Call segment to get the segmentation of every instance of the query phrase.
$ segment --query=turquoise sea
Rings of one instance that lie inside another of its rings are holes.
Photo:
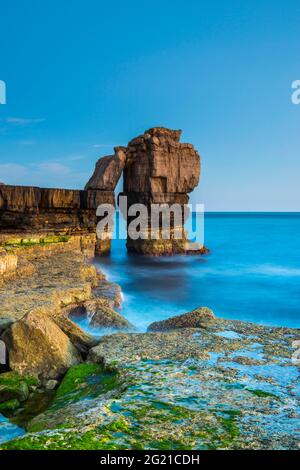
[[[199,306],[209,306],[218,317],[251,321],[267,325],[300,327],[300,213],[205,213],[205,244],[210,250],[210,255],[200,256],[148,257],[127,254],[124,240],[113,240],[111,256],[96,258],[96,263],[109,279],[121,285],[124,297],[121,313],[142,331],[152,322],[189,311]]]

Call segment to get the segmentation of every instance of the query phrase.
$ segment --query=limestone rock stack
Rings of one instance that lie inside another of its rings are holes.
[[[11,232],[34,232],[68,234],[96,232],[97,223],[106,216],[97,214],[97,208],[102,204],[115,205],[115,189],[122,173],[124,177],[124,188],[123,195],[127,196],[128,207],[136,203],[145,205],[149,213],[143,227],[141,237],[133,239],[129,232],[133,216],[126,211],[128,233],[127,242],[127,249],[137,253],[158,255],[162,254],[185,253],[191,249],[183,229],[178,237],[178,228],[182,228],[188,214],[182,210],[189,200],[188,194],[198,185],[200,176],[200,158],[193,145],[180,142],[181,131],[159,127],[155,127],[130,141],[127,147],[115,147],[113,155],[103,157],[97,161],[94,172],[83,190],[49,189],[34,187],[0,185],[0,230]],[[153,204],[165,204],[163,211],[171,217],[171,236],[165,233],[160,221],[154,222],[150,215],[150,210]],[[109,252],[111,243],[109,229],[101,228],[103,237],[99,237],[96,248],[97,253]],[[179,205],[182,209],[180,222],[171,210],[173,204]],[[157,235],[153,240],[153,229]],[[202,252],[203,248],[199,246],[198,252]],[[152,231],[152,238],[148,237]]]
[[[142,135],[130,141],[126,150],[127,158],[124,173],[124,194],[128,199],[128,206],[135,203],[145,204],[150,212],[151,204],[166,204],[166,211],[174,204],[180,205],[182,209],[182,226],[185,217],[183,207],[189,200],[188,194],[198,185],[200,176],[200,156],[191,144],[180,142],[181,131],[168,129],[160,127],[156,127],[147,131]],[[128,235],[127,242],[127,250],[138,253],[161,255],[167,254],[182,253],[187,251],[187,242],[185,233],[178,239],[178,231],[175,237],[176,223],[171,214],[171,239],[163,239],[161,227],[151,227],[151,219],[148,217],[148,238],[140,239],[134,240]],[[151,228],[159,231],[158,239],[150,239]],[[128,217],[128,225],[132,219]]]

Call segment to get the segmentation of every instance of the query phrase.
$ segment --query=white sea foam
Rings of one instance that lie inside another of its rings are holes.
[[[252,268],[254,269],[249,269],[249,271],[254,273],[266,275],[279,276],[284,276],[299,277],[300,275],[300,269],[298,268],[287,267],[283,266],[273,265],[259,265]]]
[[[207,268],[201,269],[197,274],[201,277],[205,277],[207,274],[212,275],[233,276],[238,276],[250,274],[253,274],[269,276],[300,277],[300,269],[276,265],[272,265],[262,264],[263,265],[243,266],[239,266],[232,268],[227,269],[225,266],[219,269],[211,268]]]

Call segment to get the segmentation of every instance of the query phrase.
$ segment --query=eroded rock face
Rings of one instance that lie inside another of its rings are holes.
[[[96,164],[95,170],[92,176],[86,185],[84,190],[97,190],[114,191],[118,181],[124,168],[126,160],[126,147],[115,147],[115,154],[111,156],[106,156],[99,159]]]
[[[35,187],[2,185],[0,188],[0,232],[7,232],[20,233],[24,234],[29,232],[56,234],[85,234],[91,232],[95,233],[98,220],[96,213],[97,207],[101,204],[115,204],[115,198],[113,190],[88,190],[84,191],[78,190],[56,189],[51,189]],[[103,244],[99,239],[99,246],[96,251],[103,252],[107,252],[110,248],[110,243]]]
[[[128,250],[138,253],[160,255],[189,252],[185,231],[183,229],[178,236],[178,227],[182,229],[188,214],[184,212],[184,206],[189,200],[188,194],[198,185],[200,176],[200,157],[192,144],[180,143],[181,131],[173,130],[159,127],[150,129],[140,136],[128,143],[126,165],[124,171],[124,193],[127,197],[129,207],[133,204],[145,204],[149,211],[152,204],[165,204],[164,212],[167,212],[173,204],[177,204],[181,209],[181,213],[179,222],[171,213],[170,220],[170,235],[165,236],[160,232],[161,224],[158,228],[159,233],[157,239],[149,238],[153,222],[148,216],[148,227],[140,239],[134,240],[128,231],[127,244]],[[128,216],[128,228],[133,219]],[[201,246],[197,252],[201,252]]]
[[[171,202],[168,193],[177,194],[186,194],[190,192],[198,185],[200,176],[200,159],[199,155],[192,145],[179,142],[181,133],[181,130],[176,131],[164,128],[153,128],[129,142],[127,149],[127,162],[124,174],[124,192],[129,193],[149,193],[149,197],[155,198],[156,193],[164,196],[165,202]]]
[[[38,377],[43,380],[60,378],[72,365],[79,363],[81,359],[79,353],[73,345],[68,337],[45,312],[43,309],[30,312],[18,322],[14,323],[9,329],[5,331],[2,338],[6,344],[9,354],[9,364],[11,369],[23,375],[30,375]]]

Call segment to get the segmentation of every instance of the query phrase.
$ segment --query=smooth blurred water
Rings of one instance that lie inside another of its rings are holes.
[[[0,444],[4,443],[5,442],[16,438],[21,436],[25,434],[26,431],[18,426],[11,422],[0,413]]]
[[[296,327],[300,327],[300,213],[207,213],[205,217],[205,244],[211,251],[209,255],[201,256],[150,257],[128,254],[123,240],[113,240],[111,256],[96,258],[96,263],[109,279],[121,285],[125,297],[121,313],[140,329],[144,330],[151,322],[189,311],[199,306],[209,306],[218,317],[251,321],[263,324]]]

